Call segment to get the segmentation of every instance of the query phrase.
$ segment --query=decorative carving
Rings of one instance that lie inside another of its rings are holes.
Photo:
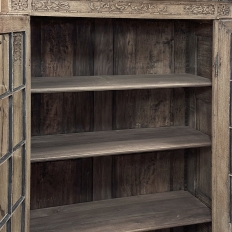
[[[33,10],[36,11],[54,11],[59,12],[60,10],[67,11],[69,10],[70,6],[68,2],[52,0],[44,0],[40,1],[36,0],[38,1],[34,1],[34,3],[32,3]]]
[[[228,5],[227,5],[222,4],[218,5],[218,15],[223,16],[228,16],[230,13],[230,6]]]
[[[20,33],[14,33],[13,36],[13,58],[14,62],[19,61],[21,61],[22,57],[22,42],[23,44],[22,38],[22,34]]]
[[[102,2],[98,1],[100,2],[90,2],[89,5],[91,11],[103,12],[112,13],[139,13],[144,14],[142,13],[157,14],[168,14],[167,7],[168,6],[163,6],[161,7],[156,4],[145,3],[121,2],[113,3],[115,2]]]
[[[12,10],[17,11],[26,11],[28,8],[28,0],[11,0],[11,6]]]
[[[190,5],[184,6],[184,12],[188,14],[201,15],[214,15],[215,13],[215,6],[212,4],[208,5],[204,4],[205,5]]]

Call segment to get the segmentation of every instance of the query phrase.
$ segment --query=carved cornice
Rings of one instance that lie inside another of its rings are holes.
[[[227,3],[211,2],[210,3],[204,2],[173,2],[159,2],[146,0],[141,2],[137,1],[105,0],[80,0],[76,1],[70,0],[32,0],[32,15],[36,15],[36,11],[41,15],[49,15],[49,12],[57,13],[57,15],[67,15],[67,16],[72,14],[79,15],[83,17],[94,17],[99,16],[108,17],[149,18],[186,18],[213,19],[225,17],[232,18],[231,11],[232,4]]]

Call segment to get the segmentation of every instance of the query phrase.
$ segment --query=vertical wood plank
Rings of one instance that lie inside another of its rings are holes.
[[[213,133],[213,158],[212,165],[213,169],[212,173],[213,187],[213,209],[212,211],[213,223],[212,227],[213,231],[231,231],[230,216],[230,207],[229,178],[228,172],[230,160],[229,158],[230,150],[230,134],[229,127],[230,123],[229,114],[230,85],[231,69],[231,48],[231,36],[232,32],[231,21],[216,21],[214,24],[214,60],[216,60],[217,54],[219,62],[218,77],[214,71],[213,74],[214,75],[213,82],[213,126],[214,124]]]
[[[94,44],[94,75],[108,75],[113,74],[113,23],[111,19],[95,19]],[[93,158],[93,200],[97,200],[108,199],[112,198],[112,156],[106,157],[99,157]],[[102,92],[94,92],[94,131],[103,130],[112,130],[112,91],[104,91]]]
[[[115,20],[114,33],[114,74],[135,74],[136,60],[135,54],[136,46],[136,32],[137,24],[136,20],[122,20],[118,19],[120,20]],[[121,156],[113,157],[113,197],[121,197],[135,195],[135,190],[132,186],[136,186],[136,181],[133,174],[136,167],[134,160],[139,156],[133,156],[123,155]],[[125,113],[124,104],[122,106],[122,99],[127,100],[130,98],[133,99],[133,95],[131,96],[132,91],[118,91],[114,92],[113,99],[113,105],[114,109],[113,114],[113,129],[119,129],[117,121],[118,119],[117,112],[118,114],[117,104],[121,105],[121,111]],[[120,118],[120,122],[125,123],[127,128],[131,128],[128,122],[124,121],[124,119]],[[131,111],[131,107],[126,109],[127,113],[132,115]]]

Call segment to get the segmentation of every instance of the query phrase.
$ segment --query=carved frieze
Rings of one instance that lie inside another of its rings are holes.
[[[192,5],[188,5],[184,6],[184,12],[188,14],[197,15],[214,15],[215,13],[215,6],[212,4],[190,4]]]
[[[101,12],[116,13],[140,13],[159,14],[168,14],[167,6],[160,6],[156,4],[145,3],[121,2],[113,3],[115,2],[104,2],[98,1],[100,2],[90,2],[89,5],[91,11]]]
[[[32,6],[34,11],[52,11],[59,12],[60,10],[67,11],[68,11],[70,7],[68,2],[52,0],[43,0],[39,1],[37,0],[32,2]]]

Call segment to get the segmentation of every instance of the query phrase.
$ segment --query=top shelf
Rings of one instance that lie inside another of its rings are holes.
[[[64,77],[33,77],[32,82],[31,93],[44,93],[67,92],[97,91],[118,90],[146,89],[165,88],[193,87],[200,87],[211,86],[212,84],[209,79],[194,75],[190,74],[172,74],[156,75],[151,74],[147,75],[118,75],[96,76],[86,76]]]

